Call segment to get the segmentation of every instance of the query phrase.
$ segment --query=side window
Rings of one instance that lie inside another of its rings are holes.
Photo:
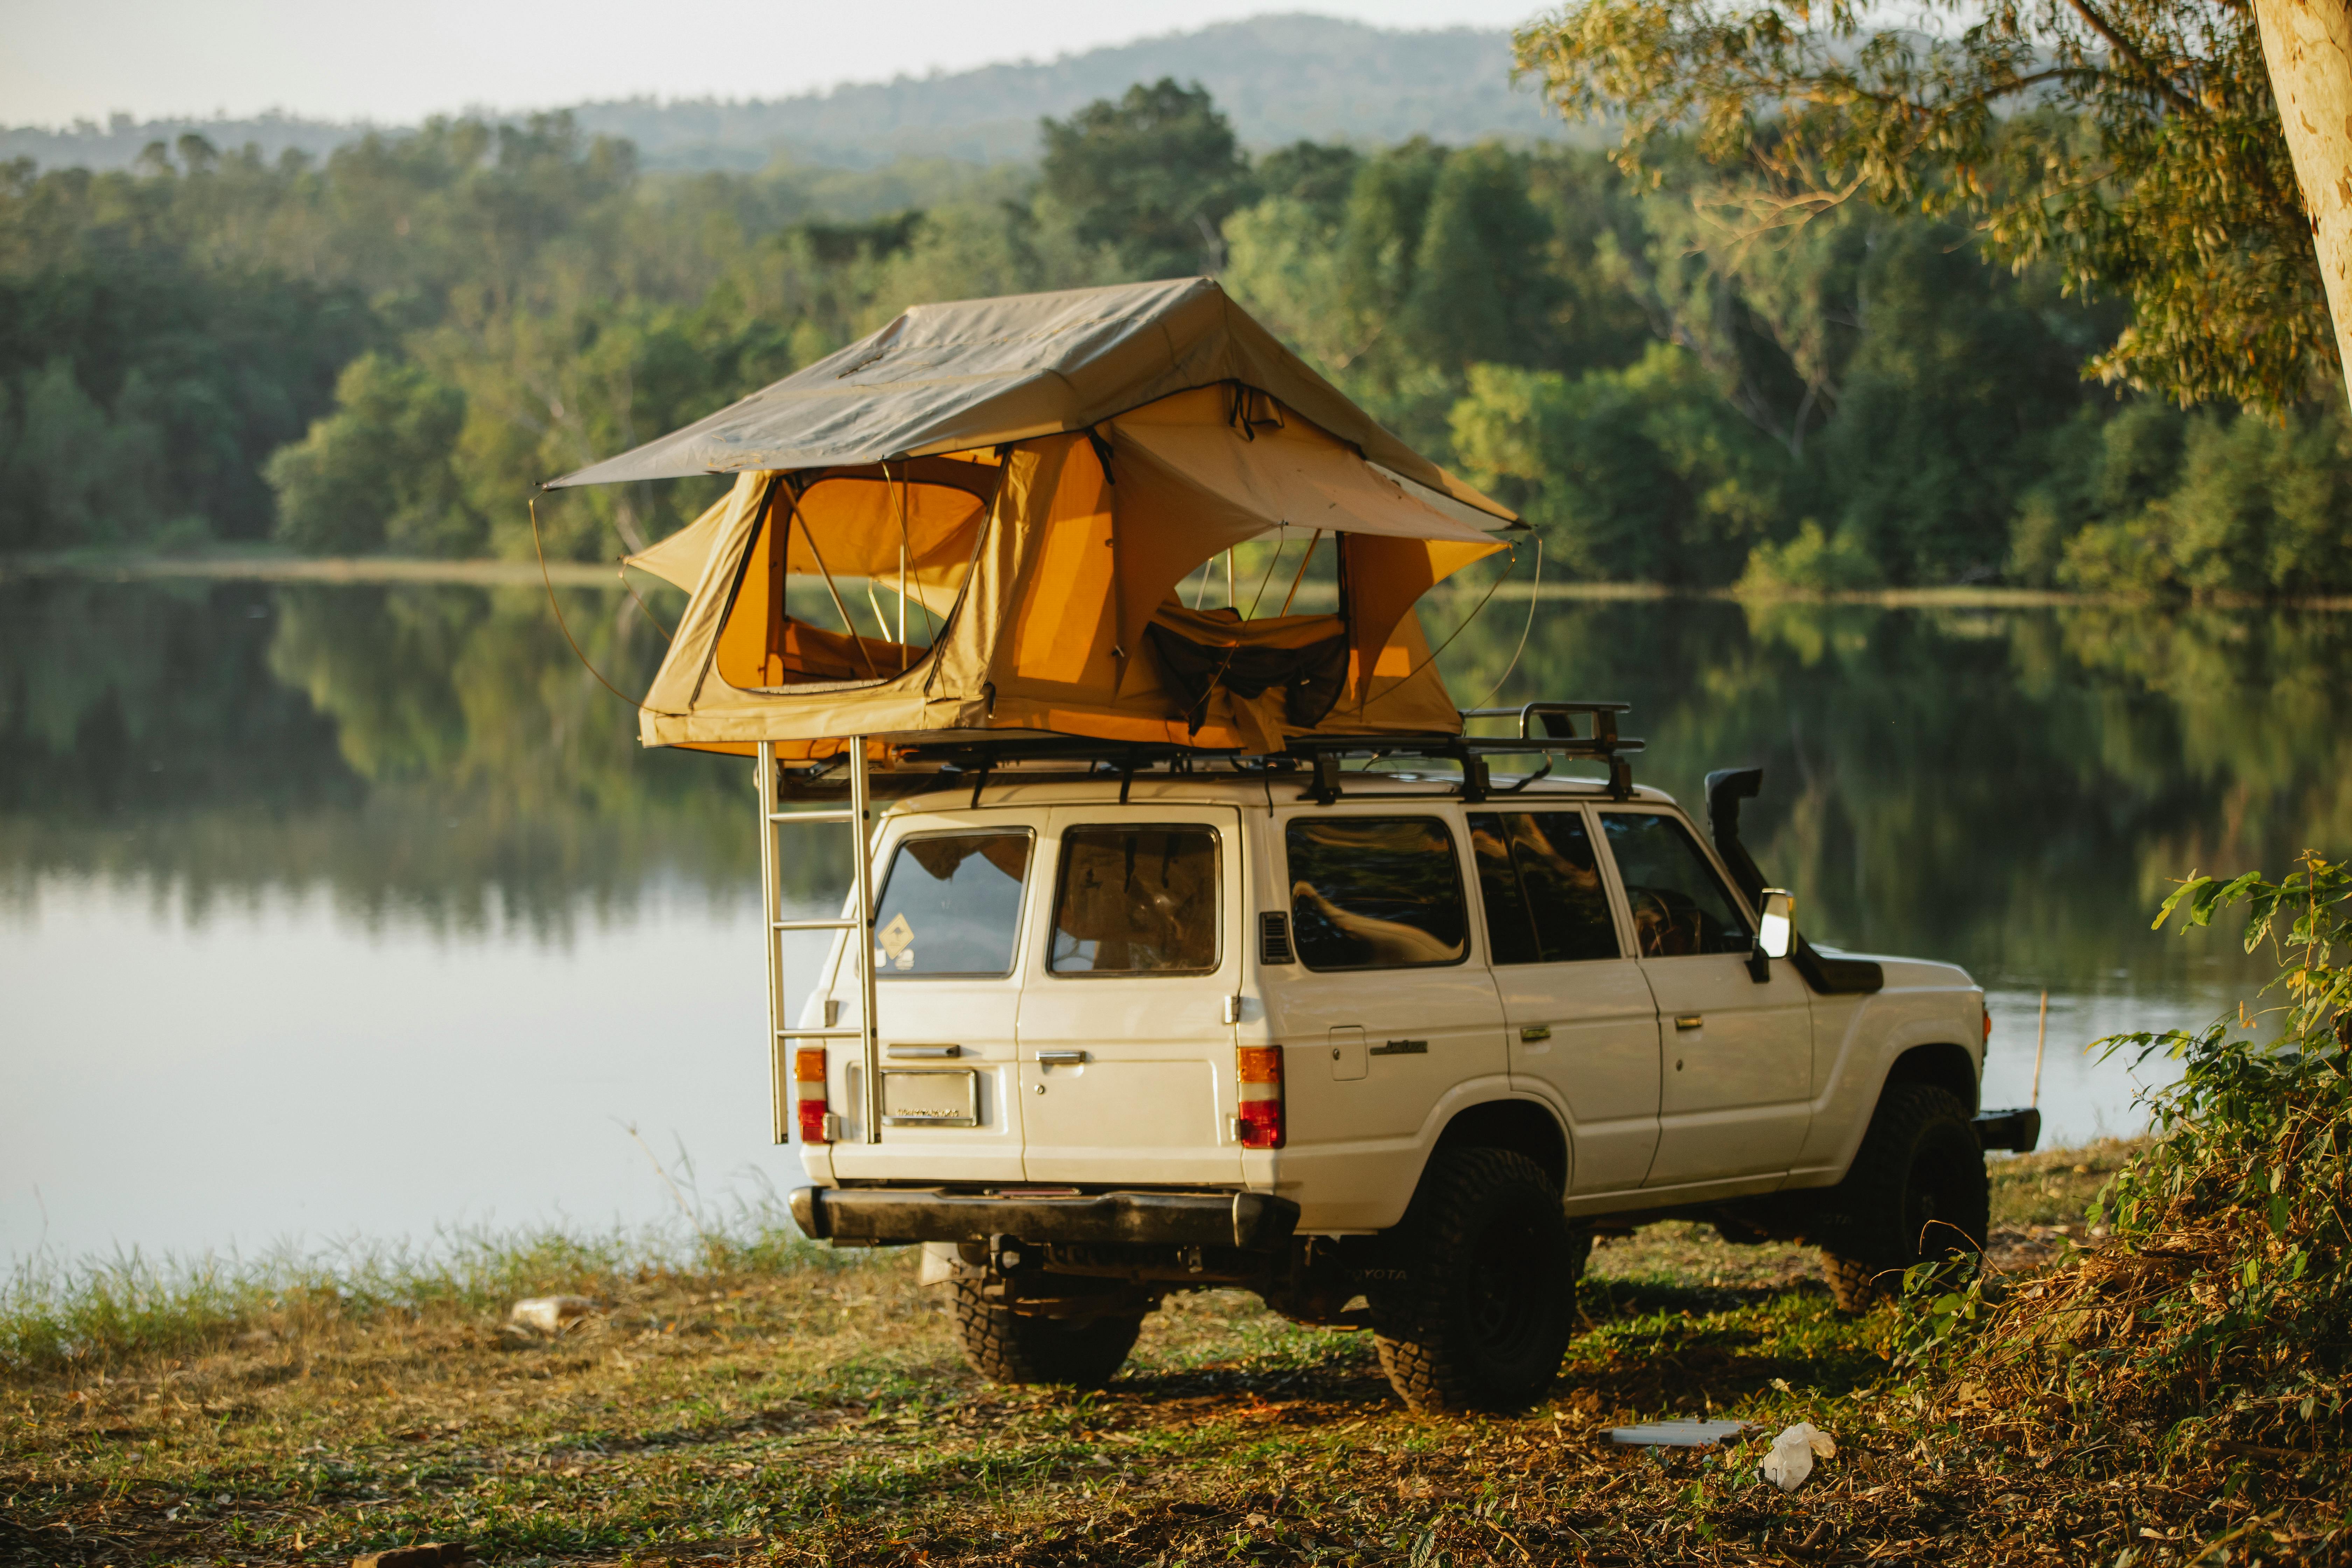
[[[1499,964],[1612,959],[1620,956],[1617,934],[1582,813],[1569,811],[1472,815],[1469,818],[1495,962]]]
[[[1219,837],[1212,827],[1187,826],[1076,827],[1064,834],[1049,970],[1061,974],[1202,973],[1213,971],[1219,963]]]
[[[1457,963],[1466,953],[1466,912],[1452,836],[1444,821],[1435,817],[1301,816],[1288,823],[1286,838],[1296,949],[1302,963],[1313,970],[1389,968]]]
[[[1508,830],[1505,819],[1496,814],[1472,813],[1467,822],[1479,882],[1493,963],[1517,964],[1539,962],[1533,916],[1512,858]]]
[[[1662,814],[1603,813],[1604,830],[1626,892],[1641,957],[1663,957],[1748,951],[1752,942],[1745,916],[1679,820]]]
[[[919,836],[898,844],[876,906],[877,976],[999,976],[1011,973],[1032,840],[1025,831]]]

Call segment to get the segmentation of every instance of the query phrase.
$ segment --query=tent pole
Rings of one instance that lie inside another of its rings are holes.
[[[900,530],[898,632],[902,673],[908,665],[907,620],[906,613],[909,554],[909,531],[908,512],[908,485],[906,470],[902,465],[899,490],[898,518]]]
[[[879,679],[879,673],[853,621],[817,547],[813,531],[803,519],[799,518],[795,498],[792,496],[788,481],[785,488],[791,520],[799,521],[803,537],[808,542],[813,560],[818,567],[832,601],[844,624],[849,638],[872,679]],[[789,528],[788,521],[786,553],[788,566]]]
[[[1322,530],[1318,528],[1311,538],[1306,552],[1301,561],[1277,616],[1288,615],[1315,548],[1318,545]]]

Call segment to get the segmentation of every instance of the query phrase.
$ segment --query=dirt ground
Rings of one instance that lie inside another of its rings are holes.
[[[488,1311],[395,1321],[299,1301],[201,1355],[21,1377],[0,1386],[0,1563],[326,1563],[405,1542],[463,1542],[482,1563],[1993,1563],[2184,1562],[2261,1512],[2262,1486],[2174,1485],[2117,1456],[2042,1453],[1992,1436],[1986,1410],[1930,1407],[1885,1376],[1894,1315],[1840,1316],[1802,1248],[1727,1246],[1705,1227],[1664,1224],[1596,1248],[1581,1303],[1586,1320],[1549,1400],[1525,1416],[1457,1419],[1411,1415],[1387,1389],[1368,1335],[1294,1328],[1236,1291],[1177,1297],[1150,1320],[1127,1372],[1097,1394],[991,1387],[963,1366],[936,1291],[918,1288],[908,1253],[815,1255],[803,1267],[735,1278],[651,1276],[614,1287],[598,1310],[559,1336],[509,1331]],[[1996,1264],[2031,1268],[2087,1235],[2084,1205],[2126,1151],[2116,1144],[1996,1166]],[[1731,1414],[1759,1424],[1743,1441],[1708,1451],[1620,1447],[1605,1428],[1637,1419]],[[1840,1452],[1794,1494],[1759,1482],[1755,1467],[1774,1430],[1802,1418],[1832,1432]]]

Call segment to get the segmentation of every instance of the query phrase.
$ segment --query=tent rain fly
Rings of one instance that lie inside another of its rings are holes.
[[[1512,514],[1404,447],[1254,322],[1210,279],[1187,280],[915,308],[870,337],[682,430],[560,479],[553,487],[732,471],[734,488],[697,521],[629,561],[688,591],[689,603],[640,711],[645,742],[747,752],[770,741],[788,758],[829,755],[847,735],[910,742],[1008,731],[1272,752],[1298,733],[1451,735],[1461,729],[1412,606],[1460,567],[1505,548]],[[1177,584],[1234,545],[1266,538],[1337,546],[1337,610],[1259,619],[1182,606]]]

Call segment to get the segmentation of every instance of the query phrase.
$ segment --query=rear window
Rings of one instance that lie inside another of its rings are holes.
[[[1025,831],[920,836],[899,843],[876,906],[876,962],[877,976],[1001,976],[1012,970],[1032,839]]]
[[[1049,969],[1058,974],[1203,973],[1218,967],[1218,835],[1207,826],[1136,826],[1076,827],[1065,833]]]
[[[1291,885],[1294,938],[1298,957],[1311,970],[1335,970],[1406,967],[1458,963],[1467,951],[1465,909],[1454,843],[1445,822],[1430,816],[1366,817],[1294,817],[1286,830],[1287,868]]]

